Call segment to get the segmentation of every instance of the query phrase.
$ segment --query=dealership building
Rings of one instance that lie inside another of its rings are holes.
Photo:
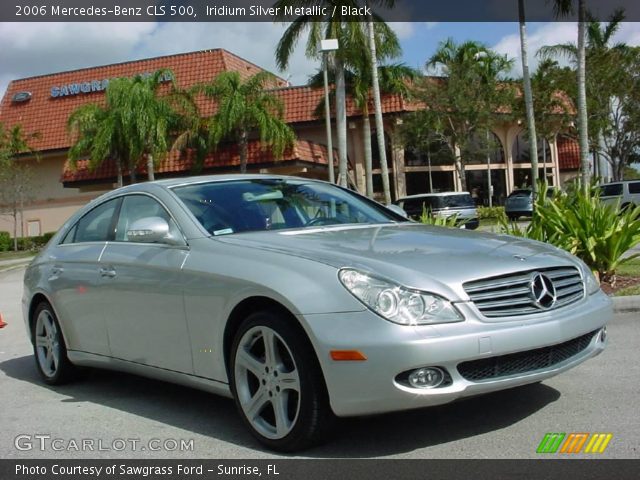
[[[19,123],[25,134],[38,134],[28,142],[37,155],[24,155],[19,161],[30,163],[35,174],[18,233],[28,237],[57,230],[72,213],[92,199],[116,186],[117,173],[114,162],[106,161],[93,171],[88,170],[88,160],[81,160],[73,170],[68,161],[68,151],[73,141],[66,128],[67,119],[76,108],[87,103],[103,103],[105,89],[110,78],[148,74],[165,68],[172,73],[163,79],[170,82],[172,76],[179,87],[186,88],[210,81],[222,71],[237,71],[245,78],[262,71],[260,67],[223,49],[213,49],[82,69],[15,80],[10,83],[0,105],[0,122],[9,128]],[[255,138],[249,145],[248,168],[250,172],[294,175],[324,179],[328,179],[328,169],[325,122],[314,113],[324,98],[323,90],[306,86],[289,86],[284,79],[277,77],[274,92],[284,103],[285,120],[295,131],[298,140],[281,156],[276,158]],[[461,186],[450,155],[428,154],[398,142],[396,132],[405,114],[416,110],[417,106],[400,95],[385,94],[382,101],[392,195],[397,198],[407,195],[436,191],[460,190]],[[492,200],[499,204],[512,191],[528,181],[530,169],[528,142],[520,122],[504,122],[493,129],[496,150],[490,155],[469,160],[467,167],[467,188],[476,190],[485,201],[489,174],[493,188]],[[156,167],[156,178],[202,174],[235,172],[239,170],[238,146],[229,143],[210,153],[198,169],[191,153],[170,152]],[[579,150],[573,140],[560,137],[540,151],[540,168],[551,184],[559,185],[576,175],[579,164]],[[351,181],[363,192],[365,185],[362,112],[348,98],[348,161]],[[383,192],[376,137],[373,131],[373,161],[374,185],[378,196]],[[202,115],[211,116],[215,107],[212,101],[201,99],[199,104]],[[0,231],[14,232],[11,216],[0,215]],[[139,162],[138,179],[146,178],[145,162]]]

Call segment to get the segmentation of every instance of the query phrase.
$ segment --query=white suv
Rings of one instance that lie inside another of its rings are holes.
[[[601,192],[601,199],[606,203],[619,205],[621,209],[624,209],[631,206],[636,206],[640,205],[640,180],[635,180],[631,181],[624,181],[605,184],[600,186]]]

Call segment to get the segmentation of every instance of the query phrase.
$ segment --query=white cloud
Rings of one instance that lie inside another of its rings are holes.
[[[307,79],[319,66],[319,61],[307,59],[304,54],[305,37],[301,38],[300,44],[292,56],[289,69],[285,72],[278,72],[275,63],[275,48],[286,26],[267,23],[225,23],[96,23],[0,23],[0,96],[3,95],[10,80],[31,76],[138,59],[205,49],[224,48],[260,66],[289,79],[294,84],[306,83]]]
[[[400,40],[405,40],[413,36],[415,32],[414,28],[414,24],[409,22],[388,22],[388,24],[394,31]]]
[[[0,23],[0,64],[2,68],[0,75],[0,95],[4,93],[6,86],[10,80],[36,75],[130,60],[133,51],[140,40],[155,28],[156,24],[148,23],[32,23]]]
[[[576,41],[577,35],[576,24],[565,22],[555,22],[551,23],[543,24],[537,28],[527,25],[527,33],[530,70],[536,70],[539,61],[535,53],[543,46]],[[493,48],[497,52],[505,54],[510,58],[515,59],[513,71],[512,73],[517,76],[522,75],[520,36],[516,33],[502,38]]]
[[[531,24],[527,26],[528,34],[529,64],[532,71],[536,69],[539,62],[536,53],[542,46],[566,43],[575,43],[577,39],[577,24],[567,22],[554,22],[542,24]],[[520,45],[520,34],[513,34],[504,37],[492,48],[496,51],[515,59],[514,66],[512,73],[517,76],[522,76],[522,69]],[[622,24],[619,30],[614,37],[613,43],[622,42],[632,45],[640,45],[640,23],[628,22]],[[568,64],[567,59],[557,59],[563,64]]]
[[[223,48],[241,57],[290,80],[294,84],[306,83],[307,79],[320,65],[319,61],[307,59],[304,54],[306,36],[301,37],[299,47],[294,52],[290,61],[289,68],[284,72],[279,72],[276,66],[275,57],[276,46],[286,27],[282,25],[258,22],[251,23],[231,22],[219,23],[164,23],[145,39],[139,49],[143,56],[153,56],[216,48]]]
[[[626,43],[629,45],[637,46],[640,45],[640,23],[636,22],[626,22],[620,25],[622,26],[614,37],[614,42],[621,42]]]

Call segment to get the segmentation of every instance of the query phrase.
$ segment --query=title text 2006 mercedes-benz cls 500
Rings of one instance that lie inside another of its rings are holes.
[[[70,379],[77,365],[116,369],[183,384],[233,397],[244,423],[263,445],[286,452],[307,447],[322,438],[334,417],[355,416],[438,405],[464,397],[541,381],[578,365],[604,350],[611,304],[584,263],[569,254],[548,245],[524,239],[419,225],[360,195],[328,183],[308,179],[260,175],[233,175],[174,179],[128,186],[101,196],[70,218],[26,270],[23,307],[39,370],[45,382],[53,385]]]

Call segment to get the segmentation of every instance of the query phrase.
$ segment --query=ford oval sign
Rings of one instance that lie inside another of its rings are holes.
[[[17,103],[25,102],[31,99],[32,95],[31,92],[23,91],[24,92],[19,92],[15,94],[12,98],[12,102]]]

